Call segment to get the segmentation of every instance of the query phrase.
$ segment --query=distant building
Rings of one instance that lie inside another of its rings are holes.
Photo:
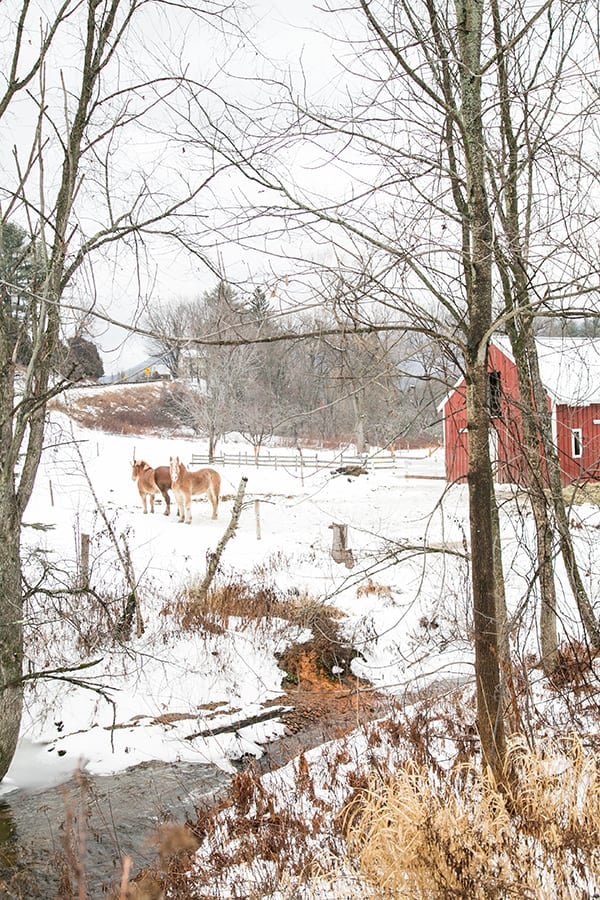
[[[130,383],[135,383],[160,380],[171,380],[171,375],[169,369],[159,358],[149,358],[129,368],[110,375],[103,376],[100,380],[101,383],[110,384],[116,384],[121,382]]]
[[[586,337],[539,337],[536,341],[541,377],[551,415],[553,436],[558,455],[563,485],[580,479],[600,481],[600,340]],[[491,341],[488,357],[488,400],[491,420],[490,447],[497,483],[525,483],[525,464],[519,392],[516,367],[508,338],[498,335]],[[443,414],[446,478],[451,482],[464,480],[468,472],[468,450],[465,383],[464,378],[458,382],[439,407]]]

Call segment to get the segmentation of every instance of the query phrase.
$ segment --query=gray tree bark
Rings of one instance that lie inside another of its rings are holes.
[[[20,519],[8,480],[3,478],[0,488],[0,593],[0,777],[4,777],[13,759],[19,735],[23,703],[22,667],[23,663],[23,614],[20,549]]]
[[[497,612],[500,601],[492,508],[495,501],[489,443],[490,422],[487,401],[487,350],[492,321],[492,280],[493,236],[491,219],[486,194],[486,166],[481,103],[481,49],[483,4],[472,0],[457,0],[456,7],[461,81],[460,86],[466,177],[466,199],[462,212],[463,232],[463,259],[468,305],[466,377],[469,463],[468,476],[472,562],[477,718],[483,761],[500,787],[506,783],[505,761],[506,751],[504,720],[504,702],[501,692]]]
[[[502,34],[502,19],[497,0],[491,0],[497,56],[498,86],[500,100],[500,124],[506,150],[506,163],[499,179],[503,187],[497,198],[509,250],[505,252],[496,241],[495,251],[502,282],[507,318],[507,328],[517,369],[529,490],[535,522],[540,592],[540,638],[542,662],[546,674],[552,674],[558,661],[554,559],[554,529],[558,530],[559,544],[569,582],[586,633],[593,646],[600,647],[600,630],[577,563],[562,491],[560,467],[552,434],[551,421],[540,373],[534,335],[535,318],[530,295],[527,254],[530,239],[530,214],[521,214],[520,180],[523,172],[530,172],[537,143],[533,141],[524,143],[515,133],[512,110],[514,102],[509,89],[506,52]],[[532,199],[525,195],[524,206],[528,210]],[[520,159],[520,148],[523,143],[526,155]]]

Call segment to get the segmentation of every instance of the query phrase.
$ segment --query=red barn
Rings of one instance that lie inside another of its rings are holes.
[[[565,337],[555,338],[541,337],[536,339],[542,381],[551,413],[553,435],[558,454],[564,484],[581,479],[600,480],[600,339]],[[488,357],[488,400],[491,420],[490,447],[497,481],[501,483],[523,483],[525,466],[517,375],[508,337],[498,336],[491,342]],[[466,427],[465,383],[462,378],[439,407],[443,413],[446,478],[451,482],[465,480],[468,470],[468,445]]]

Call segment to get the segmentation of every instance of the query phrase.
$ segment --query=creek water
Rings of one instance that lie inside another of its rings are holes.
[[[65,900],[78,894],[73,874],[75,865],[82,864],[86,900],[101,900],[120,880],[123,857],[132,857],[132,875],[156,859],[156,827],[166,822],[196,821],[196,813],[226,795],[233,776],[215,766],[190,762],[146,762],[112,775],[94,776],[73,771],[68,762],[49,758],[42,748],[26,745],[21,748],[5,782],[20,788],[0,795],[0,900]],[[263,746],[260,758],[231,761],[235,771],[241,771],[250,763],[259,774],[279,768],[302,752],[348,732],[390,710],[390,699],[366,693],[359,706],[345,687],[338,696],[329,688],[323,693],[294,689],[290,698],[291,715],[283,715],[287,734]],[[74,893],[61,889],[65,856],[69,862]]]
[[[209,804],[225,792],[232,776],[213,766],[190,763],[148,762],[109,776],[92,777],[81,772],[59,785],[15,790],[0,797],[0,897],[7,900],[52,900],[70,895],[60,883],[65,876],[64,858],[71,860],[70,875],[77,897],[73,866],[81,863],[87,898],[102,898],[120,878],[122,859],[128,854],[133,860],[132,875],[156,857],[156,846],[153,839],[157,826],[168,821],[183,822],[188,818],[194,822],[196,809]]]
[[[0,796],[0,900],[63,900],[77,895],[73,865],[81,862],[87,900],[105,898],[112,887],[120,881],[122,861],[125,856],[133,858],[132,875],[156,859],[155,835],[158,826],[166,822],[195,821],[197,809],[205,808],[226,795],[232,776],[215,766],[188,762],[147,762],[111,775],[95,776],[57,767],[57,759],[50,770],[39,750],[30,746],[20,753],[20,771],[11,766],[14,783],[25,786]],[[301,727],[292,727],[287,735],[264,746],[262,757],[231,762],[237,772],[250,763],[256,772],[267,772],[284,765],[304,750],[320,745],[332,737],[333,721],[345,731],[357,725],[355,712],[350,716],[333,707],[329,712],[335,714],[308,721],[303,717]],[[73,895],[60,887],[65,871],[65,859],[69,860]]]

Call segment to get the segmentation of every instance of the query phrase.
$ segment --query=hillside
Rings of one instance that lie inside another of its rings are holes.
[[[56,397],[51,404],[51,408],[66,414],[81,427],[100,429],[110,434],[146,434],[155,436],[169,434],[175,437],[190,437],[191,430],[181,426],[172,412],[172,401],[175,383],[164,381],[152,382],[100,386],[96,384],[74,388]]]
[[[102,430],[108,434],[190,439],[197,436],[190,427],[183,425],[176,411],[176,398],[180,383],[173,381],[159,380],[149,382],[108,385],[92,384],[79,386],[59,395],[51,401],[50,408],[65,414],[80,427]],[[406,450],[432,449],[441,445],[430,435],[422,432],[397,438],[389,447],[395,451]],[[315,435],[306,435],[299,438],[302,448],[334,449],[352,444],[352,435],[339,434],[336,439],[324,440]],[[284,438],[280,441],[295,446],[298,441]]]

